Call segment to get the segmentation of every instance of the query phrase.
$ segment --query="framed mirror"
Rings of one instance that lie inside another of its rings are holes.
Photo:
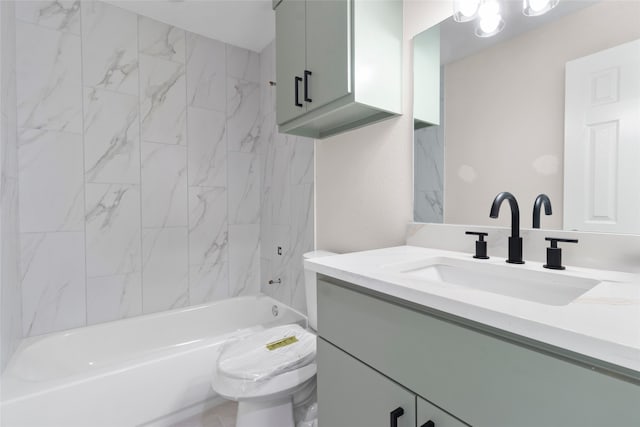
[[[498,0],[503,8],[504,30],[493,37],[476,37],[474,22],[459,23],[450,18],[416,36],[414,40],[414,220],[420,222],[440,222],[456,224],[509,225],[508,214],[496,220],[489,218],[489,210],[495,194],[509,190],[519,201],[522,227],[531,227],[533,204],[537,195],[543,193],[550,197],[554,214],[541,217],[542,228],[640,234],[640,84],[640,2],[611,0],[597,1],[578,1],[560,0],[558,6],[542,16],[530,17],[522,15],[522,1]]]

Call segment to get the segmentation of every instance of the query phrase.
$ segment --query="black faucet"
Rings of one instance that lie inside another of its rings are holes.
[[[519,207],[516,199],[510,192],[500,192],[495,198],[492,204],[490,214],[490,218],[498,218],[499,210],[501,205],[504,200],[508,200],[511,210],[511,226],[512,230],[511,235],[508,240],[508,258],[505,262],[519,264],[524,264],[522,257],[522,239],[519,235],[519,231],[520,227],[519,222]]]
[[[552,215],[552,210],[551,203],[549,197],[545,194],[539,194],[535,200],[533,210],[533,223],[532,227],[540,229],[540,214],[541,206],[544,205],[546,215]]]

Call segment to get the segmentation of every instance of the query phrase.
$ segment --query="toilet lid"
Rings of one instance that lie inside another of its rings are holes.
[[[305,366],[315,359],[316,351],[316,337],[296,324],[289,324],[268,329],[245,337],[226,346],[219,358],[217,364],[218,372],[230,377],[252,381],[258,381],[267,379],[279,374]]]

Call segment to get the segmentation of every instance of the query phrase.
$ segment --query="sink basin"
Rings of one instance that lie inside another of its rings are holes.
[[[561,306],[568,304],[600,283],[600,280],[573,275],[570,273],[533,270],[518,266],[493,264],[476,261],[442,257],[435,257],[420,261],[395,266],[393,269],[412,278],[422,279],[432,282],[439,282],[446,285],[469,288],[549,305]]]

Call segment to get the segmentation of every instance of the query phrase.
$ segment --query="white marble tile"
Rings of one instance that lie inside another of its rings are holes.
[[[142,140],[168,144],[186,144],[186,89],[184,65],[152,56],[140,54],[140,98],[141,123],[142,129],[141,134]]]
[[[227,225],[227,192],[225,188],[189,187],[189,265],[216,264],[226,263],[227,259],[228,232]]]
[[[169,25],[143,16],[139,16],[139,49],[141,53],[155,57],[175,61],[184,64],[185,60],[185,31]]]
[[[260,234],[267,240],[261,240],[260,244],[261,248],[261,273],[262,279],[260,285],[263,292],[286,304],[290,304],[291,300],[291,293],[292,285],[288,265],[291,259],[291,247],[290,226],[276,226],[272,225],[265,227],[266,231]],[[264,275],[262,269],[263,267],[268,269]],[[270,280],[276,282],[270,284]]]
[[[20,20],[56,30],[68,32],[76,34],[80,34],[80,0],[61,0],[53,1],[17,0],[15,10],[16,18]]]
[[[19,136],[20,226],[22,232],[69,231],[84,231],[84,220],[82,139],[80,135],[42,130],[28,130],[22,129]]]
[[[82,45],[83,67],[83,85],[107,89],[138,96],[138,26],[136,14],[103,2],[89,1],[82,4]]]
[[[187,157],[187,147],[143,142],[141,146],[142,167],[142,183],[141,187],[142,197],[142,227],[188,226]]]
[[[260,222],[260,177],[259,164],[260,158],[257,153],[249,153],[231,152],[228,159],[229,177],[228,191],[229,219],[229,224],[254,224]]]
[[[290,223],[291,195],[290,170],[294,137],[289,135],[285,138],[275,138],[274,142],[273,165],[271,168],[271,176],[267,178],[270,183],[271,208],[272,224],[288,225]]]
[[[87,278],[87,321],[88,325],[132,317],[142,314],[142,292],[141,271],[134,271],[124,275],[97,277],[91,277]]]
[[[82,232],[62,232],[58,233],[22,233],[20,237],[21,241],[21,262],[23,301],[23,330],[25,337],[82,326],[86,324],[84,252],[84,237]]]
[[[250,295],[254,295],[260,291],[260,226],[256,224],[249,225],[229,225],[229,287],[231,296]]]
[[[287,264],[289,278],[292,289],[291,303],[294,308],[306,313],[305,286],[304,279],[303,254],[314,249],[314,191],[313,184],[295,185],[292,190],[291,247],[291,256]]]
[[[443,196],[441,191],[416,191],[414,201],[414,220],[418,222],[439,223],[443,223]]]
[[[222,112],[226,112],[226,65],[225,46],[222,42],[210,39],[191,33],[187,33],[187,61],[186,68],[187,90],[187,101],[189,106],[216,110]]]
[[[223,187],[227,186],[227,138],[225,113],[197,108],[188,108],[188,150],[189,172],[189,185],[196,186]]]
[[[257,83],[228,78],[227,98],[228,142],[229,151],[236,151],[249,152],[256,151],[258,142],[260,135],[260,117],[259,113],[260,101],[260,91]]]
[[[140,183],[140,150],[138,108],[138,97],[99,89],[84,88],[84,126],[85,178],[87,182],[128,183]]]
[[[444,168],[444,126],[433,126],[414,131],[414,147],[415,191],[438,191],[442,192],[444,188],[443,178]]]
[[[259,56],[260,64],[260,78],[258,82],[260,86],[261,96],[261,110],[262,114],[270,112],[275,112],[275,99],[276,87],[269,85],[268,81],[276,81],[275,52],[275,41],[273,41],[263,49]]]
[[[32,24],[18,21],[16,25],[17,69],[18,126],[20,127],[68,131],[78,133],[82,132],[82,107],[80,37],[73,34],[52,30]]]
[[[141,270],[140,215],[140,194],[138,185],[116,184],[86,184],[86,268],[88,277],[121,275]]]
[[[309,138],[297,137],[294,142],[292,147],[291,168],[291,185],[304,184],[309,184],[314,182],[314,140]]]
[[[227,75],[234,78],[257,83],[260,76],[260,58],[258,53],[242,48],[231,45],[227,45]]]
[[[161,229],[143,229],[142,247],[143,251],[143,313],[149,313],[181,307],[188,304],[188,280],[189,273],[187,252],[188,248],[187,226]]]
[[[228,298],[231,296],[229,292],[228,263],[226,259],[222,262],[217,264],[193,265],[189,266],[189,303],[192,305]]]

